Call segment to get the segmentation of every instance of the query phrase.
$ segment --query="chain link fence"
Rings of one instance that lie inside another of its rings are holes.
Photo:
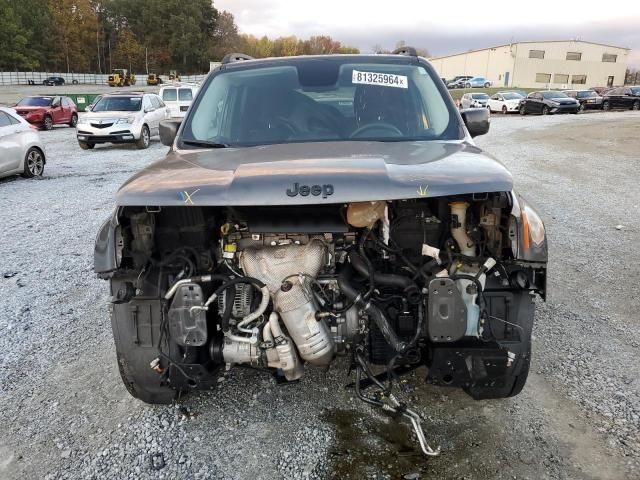
[[[0,85],[43,85],[43,82],[49,77],[63,77],[65,84],[96,85],[107,85],[109,74],[73,73],[49,72],[8,72],[0,71]],[[181,82],[199,83],[203,81],[207,74],[199,75],[181,75]],[[145,85],[147,76],[146,74],[136,74],[137,85]],[[169,82],[169,75],[159,75],[163,82]]]

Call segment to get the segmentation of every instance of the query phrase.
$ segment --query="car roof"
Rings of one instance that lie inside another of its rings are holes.
[[[245,60],[227,63],[216,68],[222,70],[254,66],[258,67],[261,66],[277,64],[288,64],[304,62],[309,62],[321,60],[334,60],[338,59],[342,60],[346,63],[351,62],[361,62],[386,64],[390,63],[411,64],[415,63],[417,59],[422,57],[394,54],[331,54],[327,55],[307,55],[280,57],[270,57],[258,59]]]
[[[129,92],[121,92],[105,93],[101,95],[104,96],[114,96],[112,97],[121,96],[141,96],[145,94],[153,94],[150,92],[135,91],[131,91]]]

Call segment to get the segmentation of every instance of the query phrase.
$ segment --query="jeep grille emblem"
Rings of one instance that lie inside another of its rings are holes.
[[[325,199],[329,196],[333,195],[334,191],[334,188],[332,184],[314,185],[301,185],[296,182],[292,187],[286,190],[286,194],[290,197],[295,197],[298,195],[305,197],[309,195],[316,196],[322,195],[322,198]]]

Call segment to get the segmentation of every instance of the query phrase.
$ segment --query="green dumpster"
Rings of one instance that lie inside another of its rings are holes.
[[[83,112],[100,94],[95,93],[89,93],[85,94],[79,93],[75,93],[73,94],[66,94],[62,95],[68,97],[75,103],[78,108],[78,111]]]

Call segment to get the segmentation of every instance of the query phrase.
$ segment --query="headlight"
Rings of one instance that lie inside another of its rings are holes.
[[[548,102],[551,104],[549,105],[555,106],[559,106],[560,104],[560,103],[553,101]]]
[[[118,124],[133,124],[135,121],[135,115],[131,115],[126,117],[120,118],[114,123]]]
[[[78,125],[81,124],[87,124],[89,123],[89,119],[85,116],[80,116],[77,123]]]
[[[535,246],[539,246],[545,241],[545,228],[542,220],[536,212],[532,208],[525,204],[522,212],[522,216],[524,235],[523,241],[525,248],[529,248],[529,239]]]

